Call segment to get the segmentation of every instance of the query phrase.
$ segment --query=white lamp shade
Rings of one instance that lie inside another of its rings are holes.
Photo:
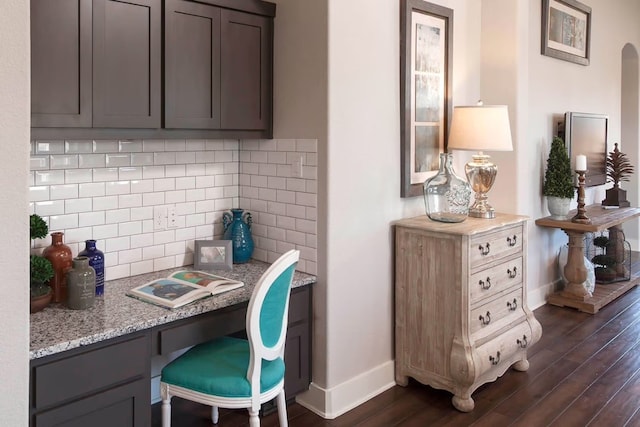
[[[460,106],[454,107],[450,133],[448,141],[448,149],[487,151],[513,151],[507,105],[488,105],[486,106]]]

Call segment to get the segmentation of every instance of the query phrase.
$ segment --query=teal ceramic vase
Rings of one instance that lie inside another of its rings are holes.
[[[250,260],[254,249],[254,244],[251,232],[252,217],[250,213],[239,208],[237,209],[231,209],[231,212],[224,212],[223,217],[224,234],[223,239],[232,241],[232,245],[233,263],[244,263]]]

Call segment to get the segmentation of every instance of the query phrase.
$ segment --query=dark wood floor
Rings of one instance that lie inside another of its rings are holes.
[[[534,312],[542,325],[543,335],[540,341],[529,350],[530,369],[524,373],[511,370],[495,382],[482,386],[473,394],[475,409],[470,413],[460,413],[450,405],[451,394],[413,382],[407,388],[396,386],[334,420],[325,420],[295,403],[288,406],[289,426],[297,427],[458,426],[559,426],[568,427],[589,425],[597,427],[640,426],[640,287],[636,287],[594,315],[581,313],[576,310],[545,305]],[[208,407],[174,399],[173,418],[175,427],[193,427],[210,426]],[[248,419],[245,410],[230,411],[221,410],[220,427],[248,426]],[[261,425],[265,427],[278,426],[277,413],[263,417]],[[153,426],[160,426],[160,405],[153,405]]]

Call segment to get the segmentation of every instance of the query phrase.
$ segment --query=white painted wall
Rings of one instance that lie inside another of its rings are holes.
[[[0,383],[0,395],[5,396],[0,402],[0,418],[5,426],[24,426],[28,424],[28,406],[29,290],[28,258],[29,252],[28,214],[28,194],[30,103],[29,34],[29,2],[22,0],[5,0],[0,3],[0,111],[0,144],[2,148],[0,159],[0,181],[2,188],[0,195],[0,222],[2,229],[3,243],[0,247],[0,270],[3,276],[3,296],[0,300],[0,310],[3,314],[3,321],[0,330],[0,364],[3,368]]]

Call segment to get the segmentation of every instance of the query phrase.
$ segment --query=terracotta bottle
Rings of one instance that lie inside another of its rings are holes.
[[[54,271],[54,276],[49,283],[53,291],[52,302],[65,302],[67,298],[67,292],[66,273],[72,266],[72,254],[70,248],[63,243],[64,232],[53,232],[51,235],[52,241],[51,245],[45,248],[42,255],[52,263]]]

